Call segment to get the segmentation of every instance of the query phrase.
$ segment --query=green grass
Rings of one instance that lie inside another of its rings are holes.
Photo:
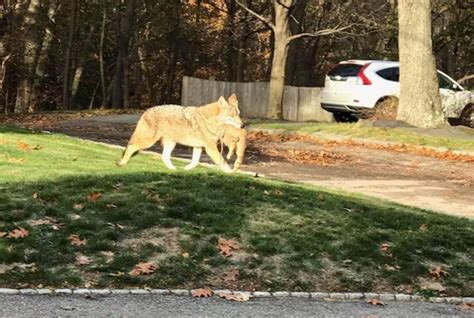
[[[50,286],[59,287],[126,287],[187,288],[207,286],[226,288],[270,290],[389,291],[422,291],[422,282],[430,279],[429,268],[439,265],[450,274],[440,281],[451,295],[474,295],[474,222],[467,220],[396,205],[379,200],[333,192],[307,186],[257,179],[241,175],[226,175],[216,171],[201,168],[188,172],[181,170],[169,173],[155,157],[143,155],[135,156],[125,168],[114,166],[122,151],[59,135],[36,134],[25,131],[0,128],[0,232],[8,232],[18,227],[26,228],[30,234],[24,238],[0,238],[0,287]],[[237,240],[242,248],[231,257],[227,258],[219,254],[216,243],[219,237]],[[157,265],[156,273],[133,277],[129,273],[139,261],[151,261]],[[42,219],[46,216],[54,217],[62,224],[55,230],[49,225],[34,226],[28,221]],[[236,282],[226,282],[221,275],[230,269],[238,269],[240,274]],[[67,238],[74,233],[87,240],[86,246],[72,246]],[[90,257],[92,261],[89,265],[75,265],[77,252]],[[14,264],[34,264],[33,268],[15,268],[1,272],[2,266]],[[88,201],[86,196],[95,191],[102,193],[102,197],[95,202]],[[26,143],[32,148],[38,144],[38,150],[24,151],[17,146],[18,141]],[[379,246],[384,243],[390,244],[391,256],[381,252]],[[113,252],[113,259],[106,257],[102,252]],[[25,158],[23,162],[11,162],[12,158]],[[80,211],[74,209],[75,203],[84,205]],[[420,230],[420,224],[428,224],[428,230]],[[391,271],[387,266],[399,267]]]
[[[328,123],[310,122],[306,123],[290,122],[276,122],[256,120],[251,120],[249,128],[271,129],[275,129],[287,132],[316,133],[368,139],[411,144],[422,146],[441,147],[453,150],[457,150],[474,151],[474,130],[462,127],[459,129],[464,133],[458,133],[456,137],[448,133],[446,137],[438,136],[432,132],[420,129],[400,128],[390,128],[368,127],[355,123]],[[458,135],[464,135],[462,138]]]

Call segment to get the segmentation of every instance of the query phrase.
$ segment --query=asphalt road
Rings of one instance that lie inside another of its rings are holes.
[[[227,301],[216,298],[196,298],[181,296],[140,295],[118,295],[89,298],[77,295],[73,296],[13,295],[0,295],[0,317],[141,317],[176,317],[180,316],[213,317],[304,317],[395,317],[474,317],[474,313],[461,310],[453,305],[422,302],[391,302],[384,306],[374,306],[362,301],[342,301],[334,302],[317,300],[289,298],[271,299],[253,299],[244,303],[239,303]]]

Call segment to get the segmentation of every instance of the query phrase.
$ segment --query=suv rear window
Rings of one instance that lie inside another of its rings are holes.
[[[380,70],[376,72],[378,75],[386,80],[397,82],[399,82],[399,68],[397,67],[390,67],[392,68],[388,68]]]
[[[328,73],[328,76],[332,77],[333,76],[337,76],[346,77],[355,76],[359,73],[360,69],[362,69],[363,65],[353,64],[339,64]]]

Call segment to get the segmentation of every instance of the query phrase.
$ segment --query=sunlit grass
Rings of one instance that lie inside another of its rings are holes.
[[[0,274],[0,287],[36,286],[105,287],[144,286],[162,288],[205,286],[242,289],[354,291],[397,291],[408,286],[415,291],[422,290],[422,280],[430,280],[429,268],[441,265],[450,274],[440,282],[448,288],[448,294],[473,295],[474,261],[474,225],[472,221],[405,207],[379,200],[333,192],[307,186],[257,179],[241,175],[228,175],[209,169],[199,168],[190,172],[179,170],[169,173],[155,156],[137,155],[122,169],[115,165],[122,151],[59,135],[36,134],[21,130],[0,129],[0,232],[9,232],[18,227],[28,229],[29,236],[17,239],[0,237],[0,264],[34,264],[34,270],[16,268]],[[242,248],[227,259],[218,252],[217,242],[219,237],[235,239]],[[155,274],[133,277],[128,273],[140,261],[154,262],[157,266]],[[47,215],[59,221],[59,230],[47,225],[31,226],[31,220],[44,219]],[[222,278],[223,272],[236,268],[240,275],[235,282],[225,282]],[[67,238],[75,233],[88,242],[83,246],[73,247]],[[77,253],[91,257],[91,264],[76,265]],[[103,195],[94,203],[87,198],[94,191]],[[389,243],[391,255],[381,252],[380,245]],[[12,158],[24,158],[21,162],[11,161]],[[105,255],[111,253],[114,258],[108,259]],[[28,145],[28,151],[20,142]]]

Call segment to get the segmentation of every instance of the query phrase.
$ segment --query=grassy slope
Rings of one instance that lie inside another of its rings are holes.
[[[0,264],[35,263],[36,271],[15,269],[0,275],[0,286],[85,286],[199,287],[205,285],[219,287],[255,289],[401,291],[419,290],[421,281],[430,279],[429,267],[441,265],[450,275],[440,281],[451,294],[473,295],[474,275],[474,222],[399,206],[382,201],[340,194],[303,186],[261,180],[239,175],[228,175],[202,168],[189,172],[167,172],[156,158],[143,155],[135,156],[125,168],[117,168],[114,163],[120,156],[120,151],[58,135],[32,134],[24,131],[0,129],[0,233],[21,226],[30,231],[30,235],[22,239],[0,238]],[[243,248],[229,259],[220,255],[216,247],[218,237],[235,238]],[[154,261],[158,266],[156,273],[147,276],[131,277],[128,273],[138,261]],[[57,231],[48,226],[30,226],[26,221],[53,216],[64,225]],[[87,239],[87,246],[71,247],[67,238],[71,233]],[[240,275],[236,282],[225,282],[222,273],[236,267]],[[76,252],[92,257],[91,265],[75,265]],[[25,151],[18,148],[17,141],[42,147],[38,150]],[[85,198],[93,191],[99,191],[104,195],[96,202],[90,202]],[[384,243],[390,244],[391,256],[381,252],[379,246]],[[103,253],[110,250],[116,256],[109,262]],[[9,158],[26,158],[24,163],[9,162]],[[85,206],[81,212],[72,208],[77,202]],[[429,230],[420,230],[420,224],[427,224]]]
[[[321,133],[335,134],[350,137],[363,138],[386,141],[412,144],[421,146],[442,147],[454,150],[459,150],[474,151],[474,142],[462,138],[431,136],[403,128],[389,128],[367,127],[362,126],[352,123],[307,123],[285,122],[271,122],[254,120],[248,125],[252,128],[273,129],[279,129],[288,132]],[[466,133],[469,133],[468,128],[465,128]]]

